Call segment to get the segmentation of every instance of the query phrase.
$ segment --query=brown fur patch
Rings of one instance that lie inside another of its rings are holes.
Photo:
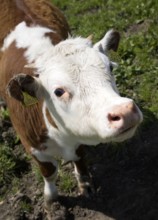
[[[12,79],[9,83],[7,87],[7,92],[10,97],[11,97],[11,96],[20,101],[23,103],[24,103],[24,98],[22,92],[22,91],[18,82],[16,81],[18,80]]]
[[[24,107],[21,102],[16,100],[13,98],[9,97],[6,93],[6,88],[11,78],[15,75],[22,72],[29,75],[33,75],[34,74],[33,69],[29,68],[25,68],[26,62],[26,61],[23,55],[25,51],[26,50],[20,49],[15,48],[15,43],[13,43],[6,51],[3,56],[0,62],[0,96],[1,96],[6,100],[10,115],[11,120],[16,131],[19,135],[21,140],[27,151],[30,151],[30,147],[39,148],[40,144],[45,142],[47,138],[47,131],[43,116],[42,110],[43,102],[41,101],[34,105],[28,107]]]
[[[23,0],[28,8],[29,10],[30,15],[33,19],[34,22],[41,25],[49,28],[54,30],[58,35],[62,37],[62,39],[66,39],[68,37],[68,33],[70,33],[70,29],[68,24],[63,14],[57,7],[53,6],[50,2],[50,0]]]
[[[14,0],[0,0],[0,47],[2,47],[4,38],[8,35],[11,30],[14,29],[15,26],[22,21],[24,17],[24,13],[17,8],[15,4]]]
[[[63,40],[63,37],[57,33],[49,32],[51,33],[46,33],[45,36],[50,38],[51,41],[53,45],[55,45],[59,43],[59,42]]]
[[[54,174],[56,170],[56,167],[50,162],[42,162],[38,160],[34,155],[33,157],[38,164],[40,169],[43,176],[47,178]]]
[[[58,129],[58,128],[53,119],[49,112],[50,111],[46,108],[45,112],[46,110],[46,116],[49,122],[54,128]]]

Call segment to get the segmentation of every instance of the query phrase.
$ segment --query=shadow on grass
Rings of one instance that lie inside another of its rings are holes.
[[[111,145],[107,146],[99,146],[92,149],[91,158],[94,159],[94,164],[89,166],[94,179],[94,184],[97,190],[96,195],[92,198],[88,199],[79,197],[78,198],[70,197],[60,197],[59,202],[68,209],[78,207],[98,211],[105,215],[117,220],[154,220],[158,219],[158,121],[152,113],[146,110],[145,115],[145,121],[136,137],[129,142],[115,146]],[[70,220],[75,218],[72,213],[68,218]]]

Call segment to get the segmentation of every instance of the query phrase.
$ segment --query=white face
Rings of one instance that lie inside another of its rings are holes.
[[[71,39],[60,43],[54,48],[54,52],[51,58],[47,60],[47,65],[38,68],[39,72],[39,78],[47,93],[46,98],[46,102],[51,113],[59,129],[65,128],[66,132],[74,136],[78,142],[86,144],[95,144],[112,141],[122,141],[132,136],[138,125],[142,119],[142,115],[138,108],[131,99],[120,97],[117,90],[112,72],[113,63],[109,59],[103,52],[99,50],[97,46],[91,47],[87,40],[83,39]],[[40,59],[37,63],[41,63]]]

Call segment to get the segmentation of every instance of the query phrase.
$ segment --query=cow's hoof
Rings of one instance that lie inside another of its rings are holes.
[[[44,203],[44,208],[46,213],[48,213],[51,209],[53,203],[57,201],[58,197],[58,195],[57,190],[53,195],[53,197],[49,198],[51,197],[47,197],[45,194]]]

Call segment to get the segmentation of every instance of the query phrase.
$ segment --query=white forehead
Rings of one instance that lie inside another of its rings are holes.
[[[92,42],[89,40],[85,38],[77,37],[79,38],[69,39],[64,41],[60,43],[56,46],[54,50],[55,54],[59,54],[65,58],[65,61],[67,61],[77,65],[84,70],[85,69],[88,67],[93,67],[97,66],[101,68],[107,66],[109,66],[109,61],[108,57],[101,53],[97,50],[92,47]]]
[[[49,58],[44,60],[47,61],[43,67],[41,64],[42,62],[41,57],[38,61],[38,69],[40,73],[40,77],[49,81],[50,78],[54,85],[55,84],[62,86],[66,86],[73,83],[77,86],[80,84],[83,84],[92,87],[94,84],[98,86],[103,84],[108,81],[111,81],[111,75],[109,70],[110,62],[108,57],[86,44],[71,44],[68,39],[68,42],[64,41],[64,42],[56,46],[52,52],[52,54],[49,54]],[[80,39],[82,43],[84,39]]]

